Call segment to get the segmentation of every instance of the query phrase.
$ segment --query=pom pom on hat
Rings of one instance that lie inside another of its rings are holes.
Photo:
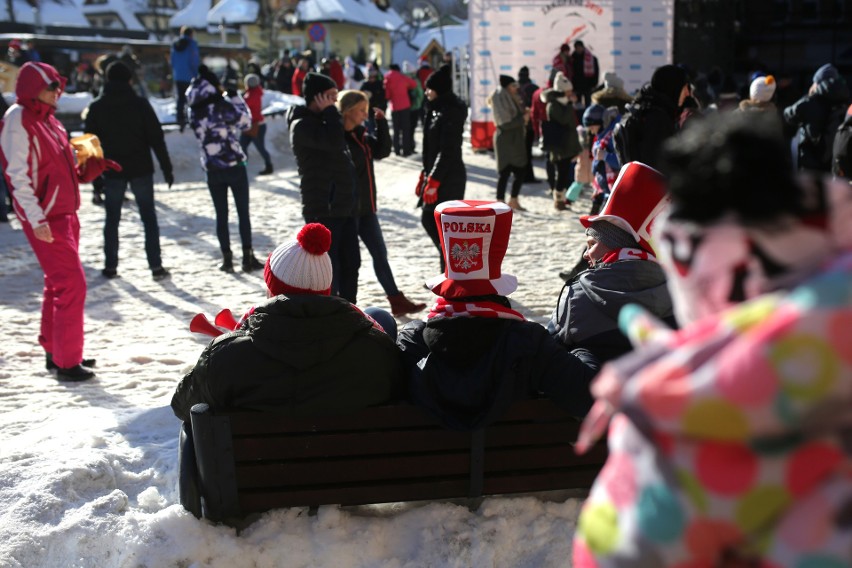
[[[505,88],[516,82],[514,78],[508,75],[500,75],[499,78],[500,87]]]
[[[332,276],[332,267],[330,258],[327,253],[331,244],[331,232],[321,223],[311,223],[306,225],[299,231],[296,240],[281,245],[272,252],[267,260],[264,271],[264,279],[270,292],[275,295],[283,294],[288,295],[306,294],[329,295],[331,290]]]
[[[771,75],[754,78],[750,86],[749,93],[750,99],[756,102],[763,103],[770,101],[774,95],[776,88],[776,83],[774,77]]]
[[[114,61],[107,66],[106,73],[107,80],[119,82],[130,82],[132,78],[132,71],[121,61]]]
[[[565,76],[565,74],[560,71],[555,74],[553,85],[553,90],[560,92],[564,92],[568,90],[573,90],[573,85],[571,81]]]

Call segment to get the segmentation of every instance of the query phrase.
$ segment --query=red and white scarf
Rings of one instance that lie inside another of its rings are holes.
[[[462,317],[474,317],[489,318],[512,319],[520,321],[525,321],[524,316],[520,313],[495,302],[485,301],[461,302],[456,302],[439,297],[427,316],[427,320],[433,320],[441,318]]]
[[[603,264],[610,263],[621,260],[646,260],[654,262],[657,262],[656,256],[642,249],[636,248],[621,248],[610,251],[601,258],[600,263]]]
[[[591,52],[587,48],[584,52],[584,59],[583,61],[584,65],[583,69],[585,77],[594,77],[595,73],[594,64],[594,58]]]

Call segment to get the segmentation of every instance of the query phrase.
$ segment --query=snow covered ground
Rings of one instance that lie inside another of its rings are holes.
[[[476,511],[454,503],[405,503],[353,508],[322,507],[315,517],[300,509],[271,511],[239,535],[232,529],[197,520],[180,507],[177,489],[177,438],[179,423],[168,406],[176,383],[194,364],[208,338],[188,332],[188,321],[199,311],[212,316],[223,307],[239,313],[265,296],[261,273],[228,275],[216,270],[220,259],[214,228],[214,212],[199,163],[197,143],[189,131],[167,133],[177,183],[169,190],[156,172],[158,209],[164,265],[172,271],[172,279],[154,283],[145,261],[142,226],[133,202],[126,204],[121,226],[120,279],[101,278],[103,209],[92,204],[90,186],[83,186],[81,254],[89,284],[86,312],[86,357],[97,357],[97,378],[84,384],[59,384],[44,368],[44,355],[38,343],[42,275],[17,221],[0,226],[0,298],[8,332],[0,347],[0,566],[7,567],[378,567],[561,567],[569,565],[570,544],[580,502],[561,494],[486,499]],[[588,195],[570,212],[555,212],[542,184],[524,186],[520,200],[530,211],[516,214],[504,271],[518,275],[520,286],[510,299],[530,319],[543,322],[554,308],[562,283],[556,273],[574,263],[583,235],[576,216],[589,210]],[[399,289],[414,300],[426,301],[432,296],[421,283],[438,272],[438,254],[422,229],[413,191],[420,167],[417,159],[391,157],[377,164],[380,216]],[[254,177],[262,165],[254,149],[250,150],[251,205],[255,249],[261,259],[301,228],[298,182],[284,119],[273,119],[267,136],[276,169],[274,176]],[[493,199],[495,179],[493,156],[466,151],[469,199]],[[373,274],[368,254],[362,247],[359,306],[389,306]],[[233,204],[231,238],[235,250],[240,250]],[[535,172],[544,178],[543,163],[538,161]]]

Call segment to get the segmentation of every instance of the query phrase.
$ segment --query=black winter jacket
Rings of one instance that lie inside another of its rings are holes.
[[[335,106],[329,106],[320,113],[315,113],[303,105],[291,107],[287,116],[291,145],[296,158],[299,173],[303,216],[308,222],[326,217],[349,217],[357,214],[358,203],[355,168],[349,148],[345,140],[341,116]]]
[[[241,328],[214,339],[203,352],[194,369],[181,380],[172,399],[171,405],[177,417],[186,422],[193,404],[208,403],[213,409],[234,408],[259,411],[273,411],[292,416],[326,415],[346,412],[402,398],[404,390],[400,353],[388,335],[373,326],[372,321],[347,301],[335,296],[278,296],[257,307]]]
[[[130,179],[155,173],[151,152],[153,150],[164,174],[171,174],[172,167],[160,123],[148,100],[136,94],[129,83],[109,81],[104,86],[102,94],[91,102],[85,120],[84,131],[97,135],[103,148],[105,157],[114,160],[122,166],[122,172],[107,170],[105,176],[110,178]]]
[[[484,427],[500,418],[513,401],[541,395],[545,395],[574,416],[581,417],[587,413],[593,401],[589,390],[589,384],[600,368],[592,355],[582,350],[570,352],[553,340],[542,326],[533,322],[485,318],[448,318],[426,323],[419,321],[408,322],[399,332],[397,344],[402,350],[409,376],[409,395],[413,402],[431,413],[446,427],[458,430],[474,430]]]
[[[783,116],[786,123],[798,127],[798,168],[826,172],[831,171],[831,155],[833,140],[825,141],[826,127],[833,109],[837,108],[839,113],[843,114],[848,106],[850,94],[848,86],[843,79],[831,79],[819,83],[813,93],[802,98],[792,105],[784,109]]]
[[[359,208],[358,215],[362,216],[371,213],[375,213],[377,209],[376,198],[376,182],[373,161],[382,159],[389,156],[392,146],[387,120],[376,120],[376,136],[368,134],[365,127],[359,125],[351,131],[346,133],[346,141],[353,160],[357,178],[357,188],[359,196]]]
[[[648,84],[642,88],[634,102],[627,105],[626,111],[639,117],[641,125],[637,129],[639,136],[637,140],[631,139],[629,151],[624,155],[618,155],[621,165],[631,161],[638,161],[659,170],[660,155],[662,147],[665,141],[676,134],[678,130],[679,109],[677,103],[664,94],[654,89]],[[626,115],[621,118],[623,123],[626,119]]]
[[[464,198],[466,182],[466,170],[462,158],[463,133],[468,110],[466,105],[454,93],[447,93],[432,101],[427,101],[424,108],[423,145],[423,168],[427,176],[440,181],[437,203]]]

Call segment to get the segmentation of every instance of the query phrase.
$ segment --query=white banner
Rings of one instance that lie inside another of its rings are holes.
[[[500,73],[516,77],[521,66],[529,67],[531,80],[540,86],[545,86],[556,54],[561,44],[582,40],[586,48],[598,58],[601,82],[606,71],[614,71],[624,80],[626,90],[631,93],[649,80],[655,68],[672,60],[673,0],[469,0],[469,19],[471,31],[471,118],[473,123],[472,140],[475,146],[490,147],[491,117],[490,110],[485,103],[487,96],[497,87]]]

